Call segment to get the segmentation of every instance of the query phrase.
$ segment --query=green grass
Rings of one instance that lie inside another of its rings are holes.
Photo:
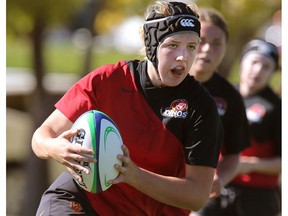
[[[31,68],[32,63],[31,58],[31,53],[29,41],[25,40],[9,40],[7,37],[6,46],[6,66],[9,67],[18,67]]]
[[[44,45],[44,61],[46,72],[71,73],[82,74],[84,69],[85,53],[77,48],[69,41],[65,41],[57,42],[54,41],[50,42],[46,42]],[[18,40],[11,40],[7,39],[6,48],[6,67],[17,67],[32,68],[32,54],[31,47],[29,41],[24,39]],[[90,68],[92,69],[104,64],[110,63],[114,63],[122,59],[130,59],[139,58],[138,53],[129,54],[121,53],[115,50],[107,49],[103,51],[98,51],[96,46],[92,53],[91,60],[91,64]]]
[[[79,73],[80,70],[81,72],[81,66],[82,54],[68,42],[60,43],[52,43],[46,44],[45,49],[45,64],[46,70],[51,72],[72,73]]]

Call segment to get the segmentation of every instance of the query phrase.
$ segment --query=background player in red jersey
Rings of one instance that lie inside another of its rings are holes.
[[[212,216],[222,215],[220,202],[225,201],[226,197],[224,194],[226,191],[225,187],[235,176],[239,162],[240,153],[250,145],[249,134],[249,128],[247,118],[246,119],[245,107],[241,96],[232,84],[217,74],[217,69],[221,62],[225,54],[227,43],[229,36],[227,25],[224,18],[220,12],[211,8],[201,8],[199,11],[201,26],[201,41],[198,49],[198,53],[192,66],[189,73],[193,76],[205,86],[214,98],[224,130],[224,137],[222,147],[221,155],[218,163],[217,170],[214,177],[213,187],[208,204],[200,211],[191,213],[190,215],[214,215]]]
[[[42,196],[38,210],[36,215],[71,215],[76,214],[73,206],[77,206],[77,214],[90,215],[189,215],[190,210],[196,210],[203,207],[209,197],[221,147],[222,135],[222,127],[214,101],[204,88],[192,77],[187,74],[194,60],[200,40],[200,24],[195,8],[195,4],[188,5],[182,2],[159,1],[149,7],[143,29],[143,35],[147,60],[120,61],[115,64],[104,65],[96,69],[77,82],[55,105],[56,109],[35,132],[32,139],[32,146],[36,155],[43,159],[53,159],[64,165],[70,174],[66,172],[59,176]],[[125,146],[123,146],[124,155],[119,155],[119,159],[123,162],[123,166],[114,166],[120,173],[119,177],[109,182],[113,184],[108,190],[101,193],[94,194],[81,190],[70,175],[82,180],[75,170],[89,171],[74,161],[95,162],[83,154],[94,155],[92,151],[69,142],[69,138],[73,136],[78,132],[69,130],[74,122],[83,112],[93,109],[100,110],[110,116],[117,125],[122,136]]]
[[[236,216],[240,215],[251,216],[259,215],[264,216],[276,216],[280,211],[279,207],[280,205],[279,198],[276,191],[281,171],[281,100],[277,94],[268,86],[273,72],[277,70],[279,61],[278,51],[275,45],[260,39],[254,39],[247,43],[243,50],[243,54],[240,67],[240,72],[239,93],[243,96],[248,120],[250,125],[251,141],[251,146],[241,153],[240,164],[236,177],[232,182],[231,187],[236,193],[236,199],[229,208],[230,212]]]

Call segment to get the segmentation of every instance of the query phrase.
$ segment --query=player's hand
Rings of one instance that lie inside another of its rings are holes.
[[[66,167],[66,168],[73,176],[75,178],[78,180],[82,181],[81,177],[80,172],[83,172],[89,174],[90,172],[91,171],[78,163],[81,162],[96,163],[96,159],[94,158],[94,154],[93,150],[83,147],[78,144],[74,144],[70,142],[70,138],[78,134],[78,130],[67,130],[55,138],[49,139],[47,145],[49,145],[49,149],[48,152],[49,156],[53,158],[58,162]]]
[[[217,197],[221,194],[221,191],[223,187],[223,183],[222,183],[221,179],[220,179],[217,177],[215,177],[213,181],[212,189],[210,195],[209,194],[209,199],[213,199]]]
[[[133,184],[133,182],[137,181],[137,174],[139,171],[140,170],[138,166],[136,166],[132,160],[131,161],[130,154],[128,148],[124,145],[123,144],[121,148],[122,148],[124,155],[118,155],[117,159],[118,158],[122,163],[122,166],[118,164],[115,164],[114,168],[118,171],[119,171],[119,175],[118,177],[114,179],[109,181],[109,183],[113,184],[117,184],[122,182],[130,184],[134,185]]]

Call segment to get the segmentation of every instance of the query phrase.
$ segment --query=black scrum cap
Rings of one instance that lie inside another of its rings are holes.
[[[266,40],[258,39],[254,39],[246,44],[243,49],[242,56],[243,58],[247,53],[251,53],[251,52],[260,54],[272,59],[275,63],[276,69],[278,68],[279,56],[277,48],[274,44],[264,41]]]
[[[168,37],[176,34],[194,32],[200,37],[200,23],[198,19],[200,17],[188,7],[185,3],[179,2],[169,2],[169,9],[171,12],[171,16],[166,17],[153,11],[149,15],[144,24],[144,38],[146,49],[146,53],[147,57],[153,64],[156,69],[158,64],[157,59],[157,49],[161,42]]]

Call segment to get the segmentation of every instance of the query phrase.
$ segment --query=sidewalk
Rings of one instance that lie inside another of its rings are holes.
[[[36,87],[36,80],[33,73],[30,69],[22,68],[6,68],[6,93],[9,97],[9,95],[25,95],[31,93]],[[43,79],[43,85],[46,90],[51,93],[63,93],[67,91],[76,81],[81,77],[74,74],[72,74],[49,72]]]

